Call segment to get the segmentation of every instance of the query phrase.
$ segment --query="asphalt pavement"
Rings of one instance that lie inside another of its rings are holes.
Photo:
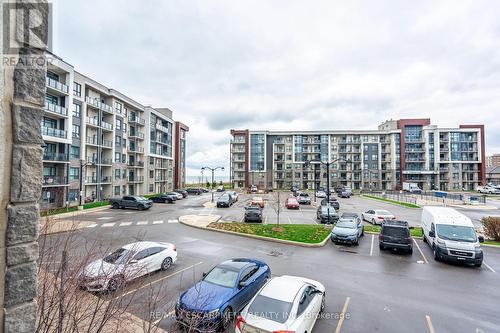
[[[228,209],[202,206],[209,201],[209,194],[200,196],[193,196],[173,204],[155,204],[152,209],[145,211],[109,210],[83,215],[79,219],[93,222],[93,226],[79,231],[74,236],[70,258],[85,255],[84,249],[93,244],[100,244],[99,252],[105,253],[124,244],[140,240],[164,241],[176,244],[178,251],[178,260],[168,271],[155,273],[131,283],[115,296],[131,306],[127,310],[146,320],[151,319],[160,327],[169,332],[176,332],[172,309],[179,294],[201,278],[202,273],[228,258],[249,257],[262,259],[270,265],[273,275],[298,275],[321,281],[327,289],[326,311],[332,318],[318,320],[313,333],[339,332],[475,332],[500,332],[500,318],[498,314],[500,295],[500,249],[484,248],[484,264],[480,269],[435,262],[428,246],[417,240],[413,255],[379,250],[377,237],[366,233],[358,246],[340,246],[329,243],[323,248],[307,248],[264,241],[192,228],[178,223],[178,216],[192,214],[220,214],[228,221],[241,215],[246,196],[242,196],[239,203]],[[403,216],[412,223],[418,223],[420,212],[354,196],[349,199],[339,199],[342,211],[361,212],[370,208],[390,209],[397,217]],[[315,207],[306,207],[298,212],[285,213],[280,217],[295,223],[316,223],[309,215],[315,215]],[[274,209],[269,199],[264,210],[270,224]],[[49,236],[54,239],[66,237],[65,233]],[[344,309],[347,314],[342,322],[339,315]]]

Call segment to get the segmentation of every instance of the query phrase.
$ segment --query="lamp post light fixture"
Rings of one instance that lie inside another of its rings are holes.
[[[83,204],[82,200],[83,196],[83,183],[84,179],[83,174],[84,167],[85,167],[89,165],[95,165],[95,163],[93,162],[89,162],[83,163],[83,160],[80,160],[80,173],[79,192],[79,203],[78,210],[82,210],[83,208]]]
[[[213,204],[214,200],[214,194],[213,190],[214,184],[214,173],[217,169],[224,170],[224,167],[219,167],[221,166],[213,168],[209,167],[202,167],[201,169],[202,173],[204,170],[210,170],[211,172],[211,176],[212,180],[211,185],[211,201]]]
[[[340,158],[338,158],[331,161],[325,162],[321,160],[309,160],[305,161],[305,163],[306,167],[310,165],[311,164],[319,163],[326,166],[327,172],[327,184],[326,188],[327,202],[327,209],[328,219],[327,224],[330,224],[330,218],[331,220],[330,213],[330,174],[329,169],[330,171],[330,166],[338,161],[347,163],[351,163],[351,161]]]

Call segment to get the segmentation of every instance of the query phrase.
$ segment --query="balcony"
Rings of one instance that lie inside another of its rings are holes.
[[[46,161],[69,162],[69,158],[67,154],[65,153],[46,152],[44,152],[43,156],[43,160]]]
[[[169,132],[168,128],[160,124],[156,124],[156,129],[161,131],[167,133]]]
[[[155,176],[155,181],[158,182],[164,182],[168,181],[168,178],[165,176],[157,176],[156,178]]]
[[[113,162],[112,163],[112,159],[108,158],[101,158],[100,164],[103,165],[111,166]]]
[[[59,129],[42,126],[42,135],[44,135],[59,138],[65,138],[67,137],[66,132],[65,130],[61,130]]]
[[[130,167],[140,167],[140,168],[144,167],[144,162],[142,161],[130,161],[126,164]]]
[[[113,107],[103,103],[100,103],[100,109],[105,112],[110,113],[112,114],[113,112]]]
[[[144,133],[136,131],[135,132],[131,132],[129,135],[130,138],[135,138],[144,139]]]
[[[86,144],[92,145],[96,145],[98,144],[97,139],[97,137],[86,137]]]
[[[53,103],[50,103],[46,101],[44,110],[50,113],[58,115],[65,117],[67,117],[68,113],[68,112],[67,108],[63,107]]]
[[[128,180],[130,182],[143,182],[144,180],[144,176],[139,176],[129,175]]]
[[[142,125],[145,125],[145,120],[142,118],[135,116],[129,116],[129,122]]]
[[[129,146],[128,150],[131,152],[142,153],[144,153],[144,148],[140,147],[133,146]]]
[[[96,117],[88,117],[87,115],[86,119],[86,123],[90,125],[97,126],[95,127],[99,126],[98,123],[98,118]]]
[[[110,123],[104,122],[106,121],[101,121],[101,126],[103,129],[112,131],[113,129],[113,125]]]
[[[55,80],[48,77],[46,77],[46,83],[47,87],[51,88],[59,92],[61,92],[67,94],[69,93],[69,87],[66,85],[60,82]]]
[[[103,139],[102,142],[102,146],[106,148],[112,148],[113,144],[113,142],[109,140]]]
[[[111,183],[111,177],[109,176],[102,176],[100,181],[99,183],[97,177],[93,176],[88,176],[86,177],[85,178],[85,183],[86,185],[95,184]]]
[[[60,186],[67,185],[67,178],[63,176],[43,176],[42,182],[42,186]]]

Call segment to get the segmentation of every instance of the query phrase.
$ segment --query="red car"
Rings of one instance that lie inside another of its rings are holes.
[[[285,207],[288,209],[299,209],[300,206],[299,203],[295,197],[288,197],[285,202]]]

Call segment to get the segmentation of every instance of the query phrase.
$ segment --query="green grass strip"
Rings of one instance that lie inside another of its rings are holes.
[[[375,196],[363,194],[360,196],[368,198],[385,202],[409,208],[421,208],[420,206],[415,204],[398,201],[390,199],[382,198]]]

